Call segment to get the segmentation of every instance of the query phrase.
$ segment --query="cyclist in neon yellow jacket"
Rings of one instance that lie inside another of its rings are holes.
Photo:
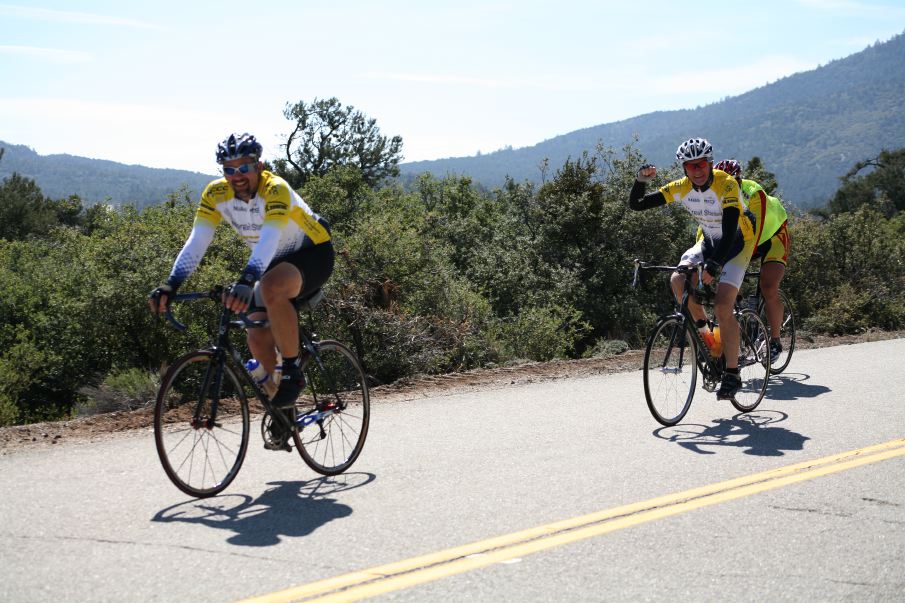
[[[741,178],[742,168],[738,161],[730,159],[718,162],[713,169],[726,172],[738,181],[745,204],[756,220],[757,245],[751,259],[761,257],[761,267],[760,288],[765,301],[766,311],[772,337],[771,342],[771,358],[775,361],[783,350],[779,337],[782,318],[782,303],[779,296],[779,287],[784,275],[788,260],[791,241],[788,230],[788,217],[787,212],[778,198],[768,195],[761,185],[754,181]]]

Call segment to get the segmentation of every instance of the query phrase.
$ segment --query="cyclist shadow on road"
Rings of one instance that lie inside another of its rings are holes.
[[[713,426],[689,424],[657,429],[653,435],[677,443],[682,447],[700,454],[717,454],[709,447],[726,447],[745,448],[744,453],[756,456],[783,456],[786,451],[802,450],[805,442],[811,438],[785,428],[770,425],[787,420],[788,414],[778,411],[765,410],[744,414],[739,414],[730,419],[716,419]]]
[[[764,397],[772,401],[777,400],[788,401],[806,398],[813,398],[831,391],[829,387],[822,385],[805,383],[811,379],[810,375],[802,373],[784,373],[777,375],[771,375],[767,389]]]
[[[240,494],[227,494],[205,499],[189,501],[168,507],[158,512],[151,520],[157,522],[178,522],[193,523],[233,532],[226,542],[238,546],[260,547],[278,545],[284,537],[298,537],[305,536],[331,521],[350,516],[353,512],[352,508],[329,497],[330,494],[362,486],[374,480],[375,475],[367,473],[350,473],[332,477],[324,477],[307,481],[278,481],[269,483],[270,488],[254,500],[251,496]]]

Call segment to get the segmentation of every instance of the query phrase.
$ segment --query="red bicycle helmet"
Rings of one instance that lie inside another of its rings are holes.
[[[733,159],[725,159],[718,162],[714,167],[714,169],[720,170],[725,172],[732,176],[737,178],[741,177],[742,168],[739,162]]]

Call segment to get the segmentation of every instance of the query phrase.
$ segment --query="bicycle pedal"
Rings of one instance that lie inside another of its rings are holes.
[[[279,442],[264,441],[264,449],[276,451],[284,450],[291,453],[291,446],[288,442],[278,443]]]

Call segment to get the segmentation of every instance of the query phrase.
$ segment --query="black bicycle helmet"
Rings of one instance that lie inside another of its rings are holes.
[[[263,149],[262,145],[258,143],[253,135],[246,133],[241,134],[232,134],[217,146],[216,159],[219,164],[223,164],[225,161],[247,157],[252,157],[256,160],[260,159]]]

